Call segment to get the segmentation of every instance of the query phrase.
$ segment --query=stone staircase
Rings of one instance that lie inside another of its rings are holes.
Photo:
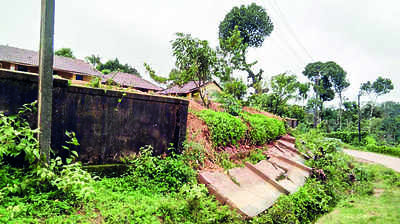
[[[294,144],[295,140],[292,136],[286,135],[277,140],[269,150],[265,152],[269,158],[268,160],[263,160],[256,164],[246,162],[244,167],[230,169],[226,172],[214,171],[204,171],[199,173],[199,181],[207,186],[210,193],[216,196],[217,200],[224,204],[227,204],[236,209],[244,216],[253,217],[261,213],[274,204],[281,194],[289,194],[294,192],[305,183],[306,178],[310,175],[311,169],[302,164],[305,159],[303,154],[296,149]]]

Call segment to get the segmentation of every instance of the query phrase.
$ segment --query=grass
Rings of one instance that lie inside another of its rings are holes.
[[[341,201],[333,211],[320,218],[317,223],[321,224],[342,223],[358,223],[362,224],[367,223],[380,223],[384,224],[399,223],[400,219],[400,175],[389,169],[379,165],[363,165],[374,174],[375,181],[373,183],[374,193],[372,194],[358,195],[356,194]]]

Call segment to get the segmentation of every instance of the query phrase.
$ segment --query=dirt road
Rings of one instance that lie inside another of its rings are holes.
[[[364,160],[365,161],[374,163],[381,164],[398,172],[400,172],[400,158],[380,154],[376,153],[360,151],[347,149],[342,150],[348,154],[358,159]]]

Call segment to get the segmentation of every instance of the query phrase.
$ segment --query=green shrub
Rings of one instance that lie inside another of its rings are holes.
[[[391,155],[398,157],[400,157],[400,147],[386,146],[387,145],[380,146],[373,144],[368,144],[365,146],[365,150],[372,152],[374,152]]]
[[[233,96],[227,93],[222,92],[217,95],[217,102],[221,103],[221,105],[225,112],[226,112],[234,116],[238,116],[242,111],[242,106],[240,100],[237,99]]]
[[[286,132],[284,122],[276,119],[267,117],[261,114],[256,114],[244,113],[240,116],[247,122],[248,122],[251,128],[249,131],[249,137],[252,144],[262,145],[269,141],[275,139],[279,136],[284,135]]]
[[[0,222],[10,222],[11,220],[22,223],[29,222],[33,222],[33,217],[50,217],[55,215],[70,214],[84,201],[88,202],[94,199],[95,194],[92,186],[93,180],[89,173],[83,170],[80,163],[72,163],[79,155],[75,152],[71,151],[71,155],[64,163],[59,156],[50,160],[50,164],[42,164],[40,161],[38,142],[36,138],[36,131],[31,129],[28,123],[24,118],[30,113],[35,111],[34,104],[26,106],[16,115],[6,116],[0,113],[0,213]],[[74,134],[67,132],[68,137],[72,138],[63,149],[69,149],[69,145],[74,145],[78,144]],[[15,160],[16,157],[23,160]],[[8,208],[3,211],[1,208]],[[18,165],[16,161],[20,161]]]
[[[336,132],[327,133],[323,134],[327,137],[341,139],[344,143],[354,144],[358,144],[358,132],[342,131],[338,131]],[[361,134],[361,142],[364,143],[365,143],[365,138],[367,137],[368,133],[364,131],[362,131]]]
[[[125,186],[135,189],[141,189],[146,191],[151,190],[159,192],[174,192],[179,191],[180,187],[185,184],[194,182],[196,173],[183,159],[183,155],[173,155],[163,158],[159,156],[152,156],[152,149],[150,146],[145,148],[141,148],[139,154],[128,159],[127,162],[131,165],[128,171],[121,180]]]
[[[210,110],[203,110],[195,114],[205,121],[209,128],[211,133],[211,139],[213,142],[214,146],[219,146],[223,145],[236,144],[243,138],[246,131],[247,127],[240,119],[229,114],[224,112],[217,112]]]

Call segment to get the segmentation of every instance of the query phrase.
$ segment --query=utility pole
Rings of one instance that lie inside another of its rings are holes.
[[[52,110],[52,100],[53,78],[53,60],[54,54],[53,50],[54,46],[54,22],[55,0],[41,0],[41,15],[40,38],[39,63],[39,83],[38,116],[39,139],[40,157],[43,163],[49,163],[50,155],[51,132]]]
[[[359,93],[358,96],[358,141],[360,145],[361,142],[361,114],[360,99],[361,93]]]

